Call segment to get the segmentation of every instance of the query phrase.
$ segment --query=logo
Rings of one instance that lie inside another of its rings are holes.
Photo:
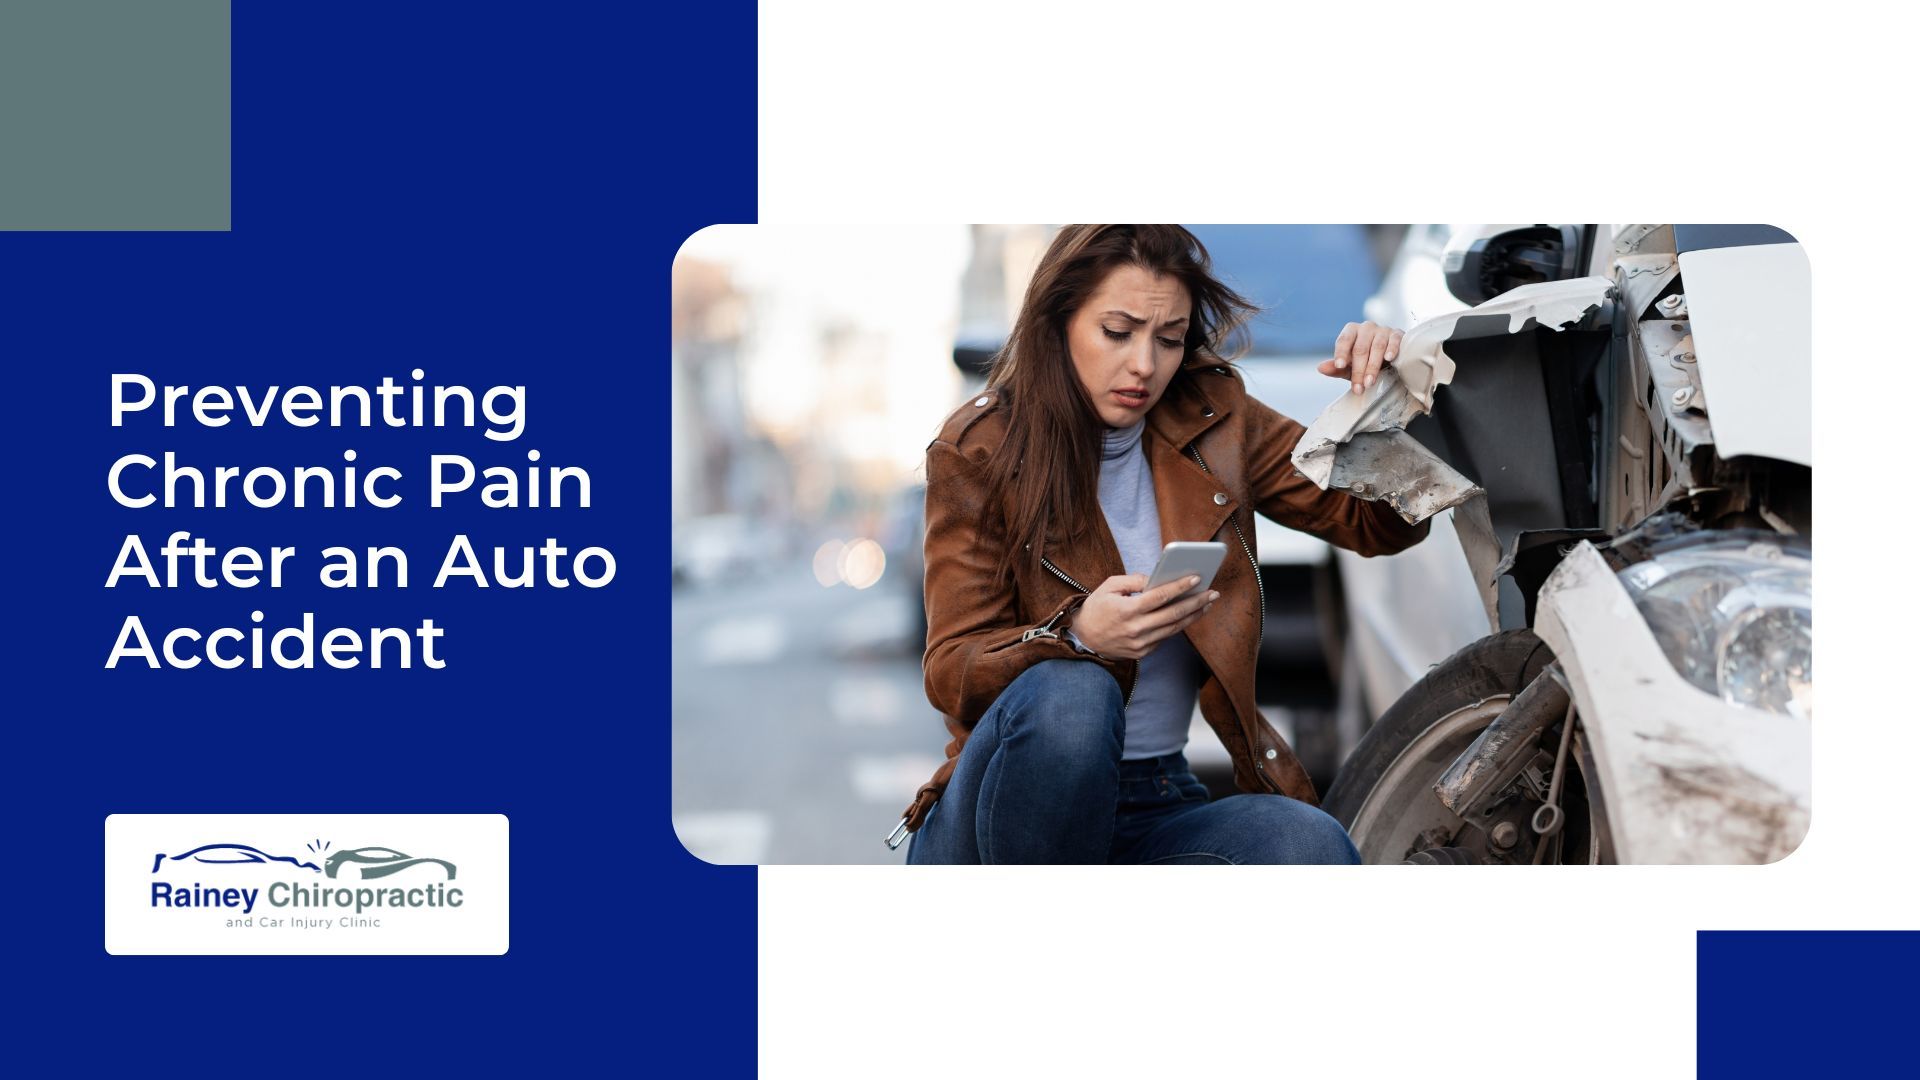
[[[168,856],[163,852],[155,855],[153,872],[158,874],[164,862],[186,860],[205,865],[229,865],[258,864],[270,862],[283,862],[319,872],[319,867],[291,856],[273,856],[253,847],[237,844],[213,844],[201,846],[178,855]]]
[[[431,864],[445,870],[445,880],[453,880],[457,872],[455,865],[443,859],[417,858],[385,847],[367,847],[343,851],[326,857],[325,876],[339,879],[343,867],[352,865],[361,867],[358,876],[364,879],[385,877],[417,865]],[[209,844],[177,855],[156,854],[152,871],[157,874],[164,862],[186,860],[205,865],[237,865],[281,862],[318,872],[322,868],[293,856],[274,856],[251,846],[239,844]],[[331,848],[331,843],[315,840],[306,846],[317,855]]]
[[[112,814],[105,821],[105,946],[113,955],[345,954],[349,955],[504,954],[508,939],[508,819],[500,814]]]
[[[292,855],[274,855],[259,847],[238,843],[203,844],[173,856],[161,851],[153,859],[149,904],[158,909],[237,909],[239,914],[228,919],[229,928],[372,929],[382,926],[380,913],[397,909],[457,909],[465,903],[464,889],[445,885],[457,878],[457,865],[444,859],[416,857],[392,848],[376,846],[357,847],[327,854],[333,843],[317,839],[306,843],[308,851],[325,860],[324,867]],[[303,873],[324,874],[324,879],[371,881],[407,874],[409,881],[384,887],[332,887],[311,882]],[[198,880],[183,885],[157,876],[167,869],[171,878],[190,868],[199,877],[203,875],[222,879],[210,886]],[[262,912],[256,925],[255,909],[264,891],[267,908],[301,913],[284,919]],[[333,913],[316,919],[318,911]]]
[[[445,870],[445,880],[452,881],[456,876],[456,866],[444,860],[429,858],[415,858],[388,848],[369,847],[339,852],[327,858],[325,873],[328,878],[338,878],[343,866],[360,865],[359,878],[364,879],[382,878],[418,866],[437,866]]]

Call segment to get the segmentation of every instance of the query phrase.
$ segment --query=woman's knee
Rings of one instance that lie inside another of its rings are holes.
[[[1358,864],[1360,860],[1347,829],[1336,819],[1319,809],[1298,801],[1277,796],[1276,800],[1292,804],[1292,821],[1288,828],[1291,862],[1307,864]]]
[[[1278,795],[1243,795],[1224,800],[1225,805],[1237,804],[1240,820],[1234,830],[1240,842],[1260,853],[1251,861],[1297,864],[1355,864],[1361,861],[1345,827],[1324,811],[1300,801]]]
[[[1000,703],[1005,706],[1013,729],[1004,733],[1072,752],[1088,747],[1110,747],[1117,754],[1124,734],[1124,696],[1116,680],[1102,667],[1089,661],[1047,660],[1024,671],[1003,693]]]
[[[1091,707],[1118,709],[1124,701],[1118,682],[1100,665],[1089,660],[1053,659],[1032,665],[1010,684],[1009,691],[1019,688],[1031,693],[1041,693],[1054,700],[1083,703]]]

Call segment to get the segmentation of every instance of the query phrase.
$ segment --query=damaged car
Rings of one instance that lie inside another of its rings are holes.
[[[1343,765],[1322,806],[1347,826],[1365,861],[1377,863],[1766,863],[1785,857],[1804,839],[1811,809],[1811,288],[1805,252],[1787,232],[1765,225],[1525,225],[1454,234],[1432,265],[1463,307],[1414,323],[1395,361],[1366,394],[1341,396],[1313,422],[1293,453],[1296,468],[1320,485],[1386,503],[1411,523],[1445,513],[1471,584],[1469,616],[1485,634],[1438,663],[1386,706]],[[1401,613],[1428,612],[1452,593],[1408,574],[1371,594]]]

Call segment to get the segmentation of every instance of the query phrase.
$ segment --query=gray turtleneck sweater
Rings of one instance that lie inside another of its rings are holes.
[[[1126,716],[1123,759],[1132,760],[1172,754],[1184,749],[1198,687],[1205,675],[1204,665],[1183,631],[1162,640],[1141,662]],[[1143,421],[1123,429],[1105,430],[1097,497],[1128,574],[1150,575],[1158,563],[1162,541],[1152,478],[1141,441],[1146,425]],[[1086,648],[1069,628],[1069,637],[1078,648]]]

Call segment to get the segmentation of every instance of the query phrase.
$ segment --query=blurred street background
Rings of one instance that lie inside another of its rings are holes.
[[[921,498],[925,449],[945,416],[984,383],[984,364],[1006,335],[1029,276],[1055,229],[1051,225],[906,227],[714,226],[689,239],[673,267],[673,805],[677,832],[690,851],[710,861],[748,863],[902,862],[881,842],[914,792],[943,759],[944,726],[925,698],[921,678]],[[1424,241],[1437,253],[1447,226],[1191,226],[1212,252],[1217,273],[1265,308],[1240,364],[1251,389],[1278,410],[1307,424],[1345,385],[1312,372],[1346,322],[1370,318],[1402,327],[1431,314],[1415,289],[1382,289],[1384,280]],[[1382,647],[1351,631],[1342,561],[1321,542],[1261,520],[1257,540],[1268,602],[1260,681],[1262,707],[1324,784],[1354,738],[1400,687],[1367,688],[1342,677],[1356,651]],[[1205,779],[1225,790],[1225,756],[1211,732],[1198,722],[1187,754]]]

